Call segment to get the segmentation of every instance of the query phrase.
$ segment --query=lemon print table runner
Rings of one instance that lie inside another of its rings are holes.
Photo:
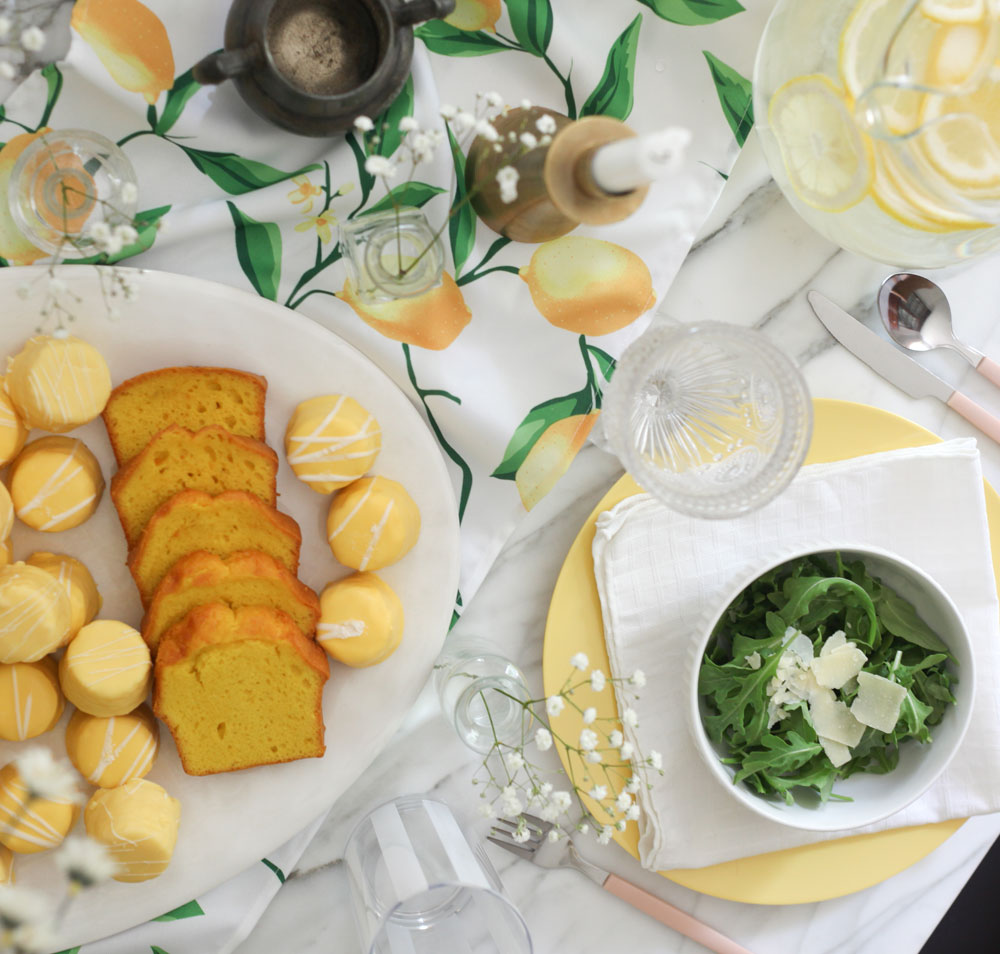
[[[141,227],[136,242],[112,258],[130,265],[194,275],[241,287],[301,312],[337,333],[380,365],[422,410],[451,468],[463,530],[461,592],[456,597],[456,619],[519,518],[552,490],[590,434],[619,353],[643,328],[677,272],[752,126],[750,77],[756,45],[771,4],[766,0],[460,0],[449,19],[417,26],[412,76],[387,112],[391,128],[410,115],[423,127],[441,129],[441,105],[473,110],[476,92],[496,91],[512,106],[527,100],[574,118],[602,113],[625,121],[640,133],[679,125],[692,131],[686,177],[654,186],[638,214],[604,228],[580,227],[564,238],[537,245],[511,243],[481,225],[466,206],[444,231],[448,265],[441,285],[415,298],[368,306],[351,294],[338,243],[338,223],[391,205],[383,185],[363,169],[369,154],[393,155],[400,136],[389,134],[377,141],[356,132],[313,140],[283,132],[251,112],[231,84],[202,88],[192,78],[191,65],[221,45],[228,3],[221,0],[77,0],[68,58],[33,75],[7,101],[0,130],[0,190],[5,190],[16,157],[44,129],[90,128],[118,142],[138,171]],[[281,883],[266,863],[164,920],[80,949],[84,954],[191,949],[191,932],[218,932],[227,918],[236,925]],[[445,222],[464,164],[444,147],[408,181],[393,181],[397,200],[423,208],[433,227]],[[17,233],[5,205],[0,206],[0,255],[7,266],[30,264],[43,256]]]

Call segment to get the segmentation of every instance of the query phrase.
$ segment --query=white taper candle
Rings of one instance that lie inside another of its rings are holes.
[[[591,162],[591,173],[594,181],[601,189],[610,194],[620,194],[629,192],[654,180],[668,177],[679,169],[691,135],[687,129],[671,127],[659,132],[616,141],[601,147],[594,152]]]

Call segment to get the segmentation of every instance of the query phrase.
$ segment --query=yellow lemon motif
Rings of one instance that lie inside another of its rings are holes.
[[[556,421],[546,429],[531,449],[516,472],[515,482],[525,509],[530,510],[551,490],[566,471],[586,440],[600,412],[594,411],[587,414],[575,415]]]
[[[654,305],[655,299],[649,269],[635,253],[621,246],[599,239],[575,236],[566,236],[541,244],[535,251],[528,266],[520,270],[519,275],[528,285],[534,304],[542,315],[553,325],[579,334],[598,336],[608,334],[625,327]]]
[[[465,31],[487,30],[491,32],[495,32],[495,25],[501,15],[501,5],[500,0],[457,0],[454,11],[445,18],[445,22],[458,29]]]
[[[78,0],[73,9],[71,25],[93,49],[116,83],[126,90],[141,93],[148,103],[153,104],[162,92],[173,87],[174,61],[170,42],[164,25],[150,9],[136,0]]]
[[[17,228],[10,211],[9,203],[0,201],[0,254],[10,263],[20,265],[30,264],[47,254],[30,243]],[[38,136],[50,131],[47,126],[37,132],[20,134],[10,139],[0,150],[0,195],[6,196],[11,173],[14,165],[21,154]]]
[[[360,301],[353,283],[348,279],[338,297],[349,305],[365,323],[387,338],[431,350],[443,350],[450,345],[471,320],[471,314],[453,277],[446,271],[440,285],[418,296],[371,304]]]

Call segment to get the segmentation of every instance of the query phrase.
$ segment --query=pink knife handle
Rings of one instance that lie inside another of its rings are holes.
[[[692,916],[616,875],[610,874],[603,885],[606,890],[625,901],[642,912],[654,918],[681,934],[694,940],[716,954],[752,954],[748,950]]]
[[[1000,419],[992,415],[982,407],[960,392],[955,391],[947,401],[947,405],[958,413],[994,441],[1000,444]]]
[[[976,371],[987,379],[996,386],[1000,387],[1000,364],[984,356],[976,366]]]

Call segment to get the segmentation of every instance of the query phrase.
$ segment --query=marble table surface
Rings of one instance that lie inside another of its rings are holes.
[[[840,250],[815,234],[795,215],[769,177],[755,139],[751,138],[717,207],[660,307],[686,321],[699,316],[763,329],[798,361],[814,396],[842,398],[877,406],[914,420],[943,437],[978,436],[987,478],[1000,487],[1000,449],[933,399],[914,401],[888,384],[834,342],[808,308],[804,292],[815,287],[875,327],[874,294],[882,278],[894,271]],[[586,856],[697,916],[757,953],[916,954],[1000,831],[1000,815],[971,819],[938,849],[909,869],[865,891],[820,903],[774,907],[727,902],[698,894],[644,870],[616,846],[584,845]],[[470,780],[478,762],[442,717],[432,688],[428,685],[397,735],[352,789],[333,807],[301,861],[236,954],[271,954],[276,950],[308,954],[361,951],[351,919],[348,883],[341,855],[348,832],[372,805],[405,793],[428,792],[471,814],[476,800]],[[560,485],[530,515],[506,547],[454,632],[490,638],[523,666],[530,685],[540,694],[542,637],[551,593],[566,552],[587,515],[622,471],[616,460],[591,445],[583,450]],[[632,909],[573,871],[546,872],[490,846],[490,854],[510,895],[527,920],[537,954],[566,951],[582,954],[698,951],[701,947]],[[987,352],[1000,357],[1000,270],[996,256],[975,266],[935,274],[950,296],[959,337]],[[1000,394],[953,354],[922,356],[928,365],[992,410],[1000,412]]]

